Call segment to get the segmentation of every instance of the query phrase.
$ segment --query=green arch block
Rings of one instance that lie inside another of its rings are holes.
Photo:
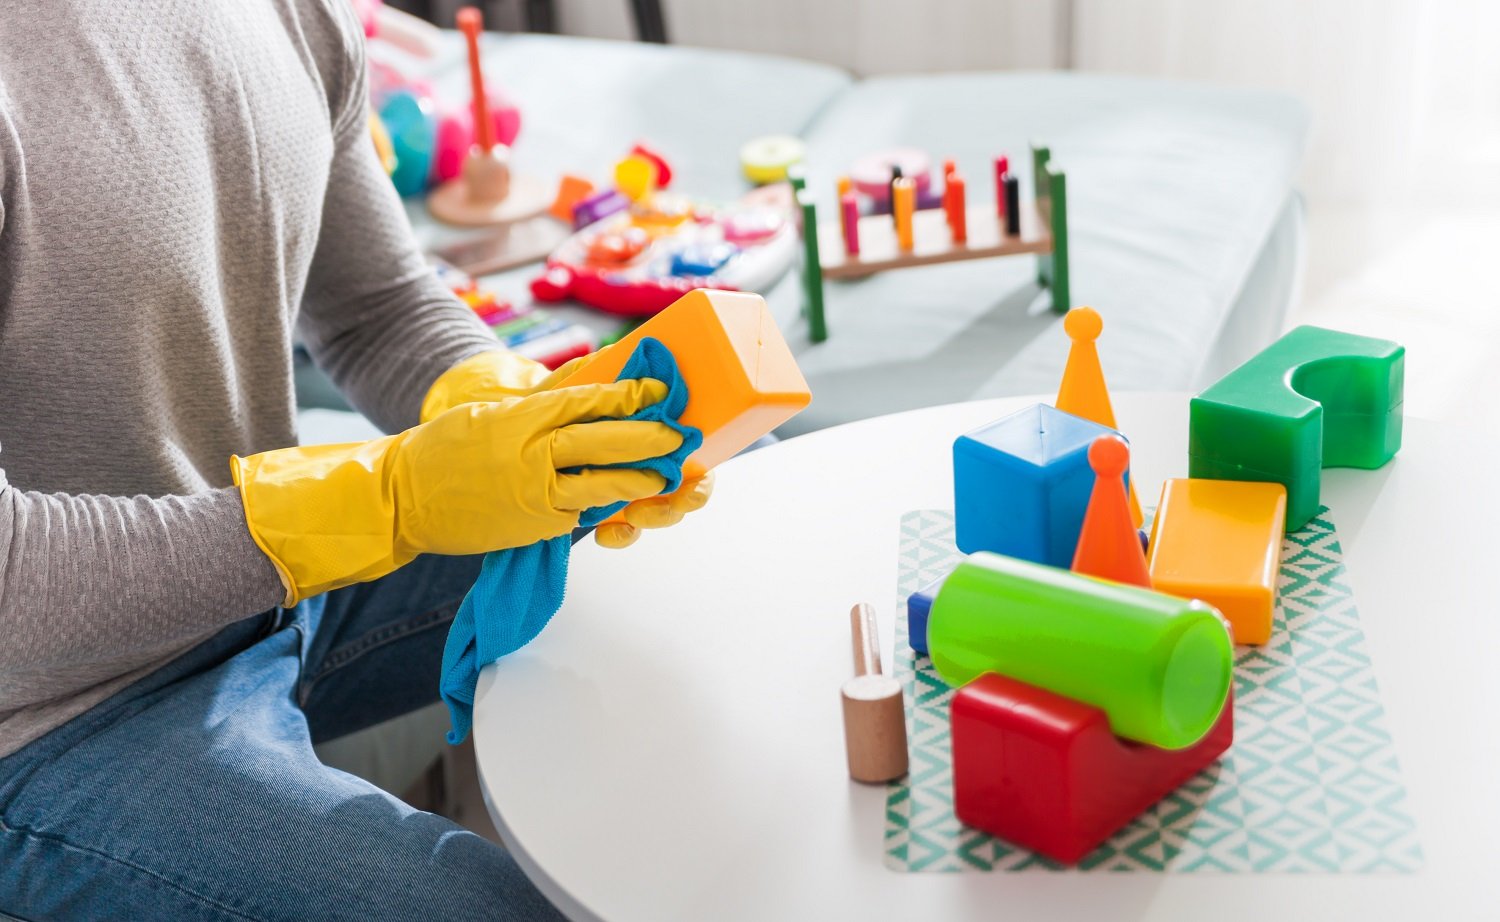
[[[1318,510],[1322,467],[1380,468],[1394,456],[1401,445],[1405,347],[1388,341],[1310,326],[1301,325],[1192,399],[1190,406],[1189,473],[1192,478],[1277,482],[1287,487],[1287,532],[1303,527]]]

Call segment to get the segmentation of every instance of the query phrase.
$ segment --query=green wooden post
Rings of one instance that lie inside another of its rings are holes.
[[[1065,313],[1071,308],[1069,249],[1067,215],[1066,178],[1063,172],[1052,172],[1049,168],[1051,199],[1051,227],[1053,242],[1053,252],[1049,260],[1051,273],[1052,305],[1054,312]]]
[[[1032,144],[1034,193],[1038,209],[1048,224],[1052,237],[1053,249],[1051,253],[1038,255],[1038,284],[1052,291],[1052,309],[1058,313],[1065,313],[1071,308],[1068,243],[1066,186],[1065,173],[1054,168],[1050,159],[1050,148],[1044,145]]]
[[[824,286],[818,242],[818,225],[815,205],[811,195],[802,187],[796,191],[796,198],[802,214],[802,233],[804,244],[803,264],[801,274],[804,298],[803,311],[808,320],[810,341],[821,344],[828,336],[824,306]],[[797,178],[792,181],[796,189]]]

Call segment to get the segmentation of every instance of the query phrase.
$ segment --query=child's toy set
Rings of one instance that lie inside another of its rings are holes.
[[[1093,310],[1079,307],[1066,317],[1073,347],[1056,406],[1036,405],[961,436],[954,445],[955,541],[967,558],[907,599],[907,638],[955,691],[951,700],[952,804],[959,821],[1063,863],[1075,864],[1119,829],[1220,758],[1234,741],[1234,646],[1272,643],[1283,535],[1304,526],[1317,510],[1321,467],[1378,468],[1400,448],[1404,350],[1397,344],[1311,327],[1298,328],[1191,401],[1189,477],[1166,482],[1143,550],[1128,483],[1129,449],[1115,424],[1093,340],[1103,326]]]

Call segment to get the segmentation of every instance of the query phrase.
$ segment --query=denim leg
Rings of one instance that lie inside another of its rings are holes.
[[[417,811],[359,779],[320,765],[313,751],[309,725],[295,699],[306,646],[299,624],[268,634],[252,618],[233,649],[195,652],[0,762],[0,912],[21,918],[243,920],[359,919],[560,919],[503,850],[439,817]]]
[[[399,570],[376,581],[336,590],[305,604],[295,617],[309,632],[297,694],[316,744],[334,739],[437,701],[441,658],[447,632],[461,602],[479,574],[483,556],[449,557],[421,556]]]

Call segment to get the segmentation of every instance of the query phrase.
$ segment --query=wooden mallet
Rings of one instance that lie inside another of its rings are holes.
[[[870,783],[883,783],[902,776],[908,770],[908,756],[902,688],[896,678],[881,673],[874,608],[867,603],[858,603],[850,611],[855,677],[844,683],[841,692],[849,774],[853,780]]]

